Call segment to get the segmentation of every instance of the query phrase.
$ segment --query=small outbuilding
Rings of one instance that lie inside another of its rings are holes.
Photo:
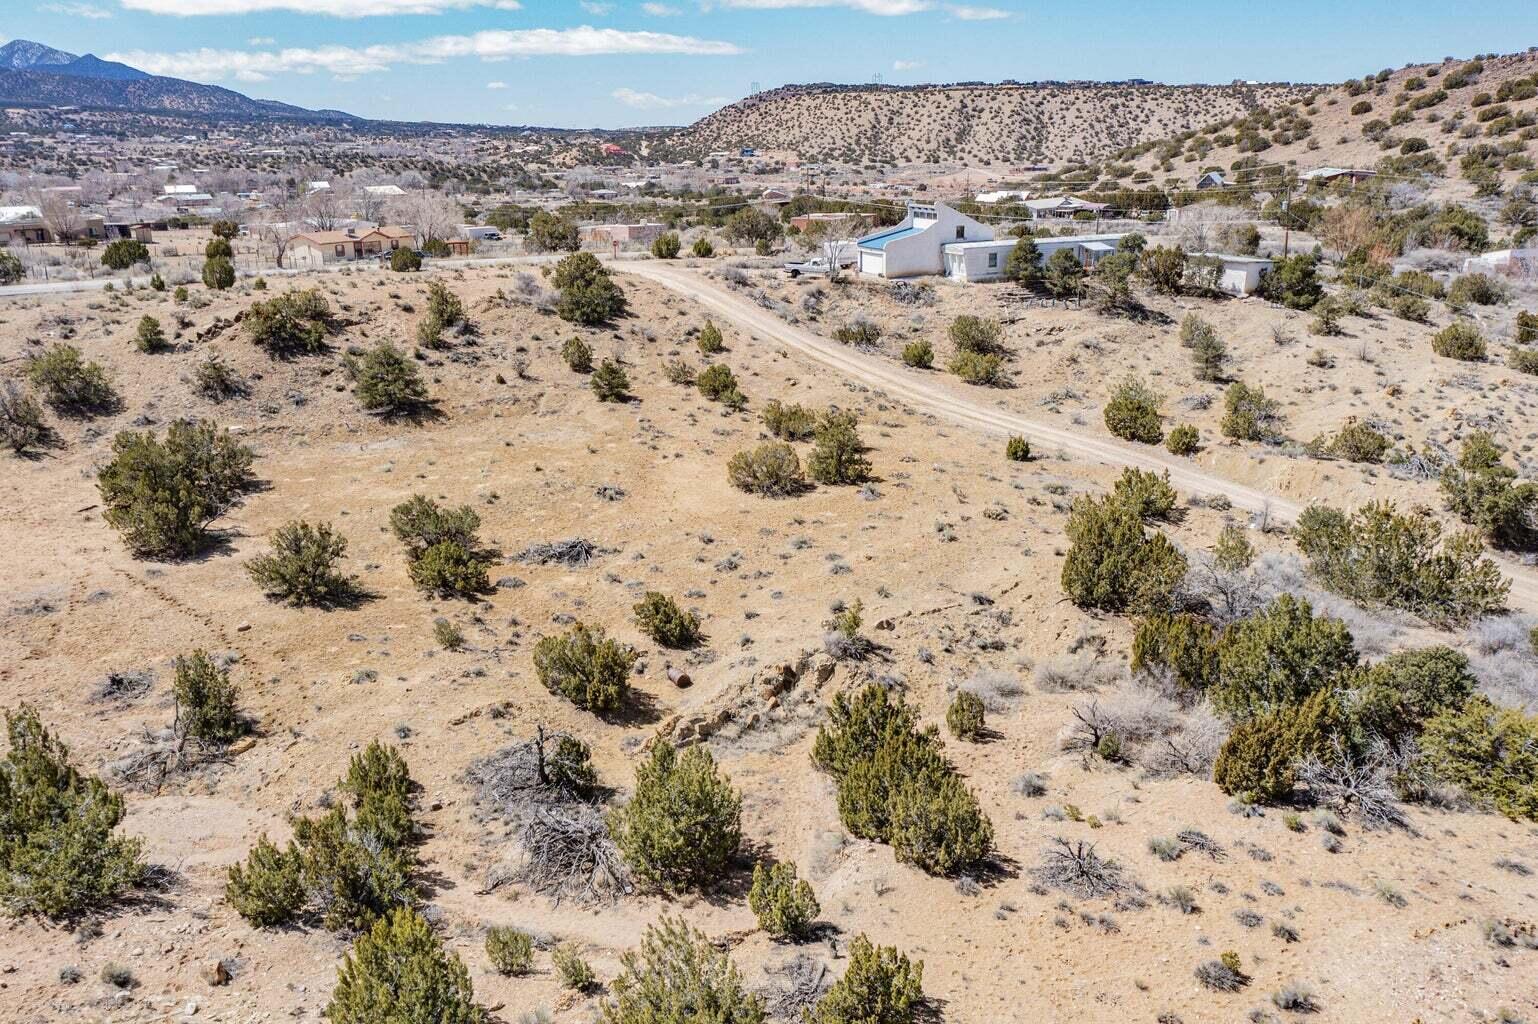
[[[1274,265],[1272,260],[1264,257],[1248,256],[1209,252],[1187,254],[1190,258],[1216,261],[1219,266],[1216,284],[1220,291],[1239,296],[1249,296],[1257,290],[1264,275],[1270,272]]]

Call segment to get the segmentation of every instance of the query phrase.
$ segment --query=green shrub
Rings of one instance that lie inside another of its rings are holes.
[[[561,350],[561,358],[573,372],[588,373],[592,371],[592,349],[581,339],[574,336],[563,343]]]
[[[1200,432],[1196,426],[1188,424],[1182,424],[1174,427],[1170,430],[1166,438],[1166,447],[1173,455],[1188,456],[1196,453],[1200,446]]]
[[[463,633],[455,624],[445,618],[440,618],[434,621],[433,635],[435,640],[443,650],[458,651],[464,646],[465,640]]]
[[[1174,518],[1179,501],[1177,493],[1169,483],[1169,474],[1167,469],[1162,476],[1152,471],[1126,467],[1113,486],[1111,497],[1135,511],[1143,521],[1153,520],[1168,521]]]
[[[229,260],[234,258],[234,251],[227,237],[216,234],[205,246],[205,258],[210,260],[220,258]]]
[[[1042,280],[1048,292],[1055,298],[1064,299],[1080,295],[1083,290],[1086,272],[1079,258],[1071,248],[1060,248],[1052,253],[1047,259],[1043,271]]]
[[[590,253],[576,252],[560,260],[555,269],[553,280],[561,294],[555,310],[562,319],[588,326],[593,326],[611,321],[627,312],[627,304],[624,293],[614,282],[608,270]]]
[[[638,949],[621,954],[621,973],[612,984],[612,997],[601,1010],[600,1024],[654,1024],[695,1022],[715,1024],[763,1024],[766,1018],[762,998],[748,990],[728,955],[701,933],[680,920],[664,916],[657,924],[648,926]]]
[[[676,649],[685,649],[693,646],[701,640],[699,617],[693,613],[682,610],[671,597],[656,591],[648,591],[633,609],[639,628],[650,638],[665,647]]]
[[[629,690],[629,675],[637,656],[635,652],[607,636],[601,627],[590,628],[579,622],[564,634],[542,637],[536,645],[533,654],[534,667],[541,684],[551,691],[565,697],[578,707],[601,714],[614,712],[623,705]]]
[[[41,392],[44,401],[61,414],[90,415],[111,410],[118,402],[118,397],[111,385],[105,370],[97,363],[84,361],[78,349],[65,343],[55,343],[42,353],[26,361],[26,374],[30,383]]]
[[[1225,414],[1219,427],[1224,436],[1243,441],[1272,441],[1278,439],[1284,422],[1279,402],[1266,396],[1260,387],[1252,388],[1241,381],[1237,381],[1230,386],[1225,394]]]
[[[247,388],[236,372],[220,359],[217,354],[211,354],[195,368],[193,376],[193,389],[198,395],[217,403],[242,395]]]
[[[498,973],[509,976],[521,976],[531,973],[534,943],[531,935],[512,927],[493,927],[488,929],[485,941],[485,949],[491,965]]]
[[[961,351],[954,355],[947,367],[948,371],[967,383],[980,386],[1001,386],[1007,381],[1003,366],[1003,358],[997,354],[987,354],[965,351]]]
[[[1337,619],[1315,616],[1309,602],[1284,593],[1259,613],[1234,623],[1225,630],[1218,644],[1218,681],[1208,690],[1216,710],[1234,719],[1245,719],[1273,711],[1280,706],[1300,704],[1319,691],[1329,688],[1343,673],[1357,666],[1357,654],[1350,631]]]
[[[153,353],[161,351],[168,347],[167,340],[159,320],[152,316],[146,315],[139,320],[133,342],[133,346],[139,351],[145,353]]]
[[[1061,578],[1064,590],[1076,606],[1111,611],[1155,612],[1167,608],[1175,589],[1185,577],[1186,559],[1164,535],[1145,531],[1138,511],[1111,495],[1099,500],[1086,496],[1074,501],[1066,529],[1071,545],[1064,562]]]
[[[390,515],[390,524],[393,535],[406,547],[409,557],[416,558],[428,549],[441,543],[452,542],[472,551],[479,546],[477,534],[480,524],[479,516],[469,505],[463,505],[454,510],[440,507],[436,502],[422,495],[414,495],[411,499],[394,507]]]
[[[707,319],[696,340],[698,350],[703,354],[708,356],[720,353],[725,350],[723,335],[720,330],[711,320]]]
[[[1502,462],[1502,450],[1487,431],[1475,431],[1464,440],[1456,462],[1444,468],[1440,483],[1448,508],[1464,521],[1478,529],[1493,545],[1513,549],[1524,549],[1532,544],[1535,507],[1538,503],[1538,484],[1516,482],[1516,472]]]
[[[0,441],[17,456],[25,456],[43,447],[52,440],[52,432],[46,423],[41,404],[31,395],[11,381],[0,382]]]
[[[951,735],[959,739],[976,742],[985,732],[985,709],[981,698],[969,691],[959,690],[947,709],[946,723]]]
[[[1353,422],[1344,427],[1325,447],[1327,453],[1352,462],[1374,464],[1381,463],[1393,444],[1387,437],[1364,422]]]
[[[1428,765],[1440,779],[1464,789],[1470,796],[1513,819],[1538,820],[1538,717],[1526,715],[1516,708],[1500,708],[1477,694],[1458,707],[1445,710],[1428,721],[1420,744]]]
[[[212,290],[226,290],[234,285],[236,278],[236,272],[230,259],[223,256],[215,256],[207,259],[202,267],[201,278],[205,286]]]
[[[407,273],[420,271],[422,266],[422,256],[412,248],[401,247],[394,250],[391,254],[389,264],[392,272]]]
[[[749,897],[749,905],[761,929],[774,938],[799,940],[810,936],[812,925],[821,909],[809,882],[799,879],[794,863],[780,862],[768,869],[760,862],[755,865]]]
[[[226,431],[219,431],[209,422],[173,421],[162,440],[150,432],[121,431],[112,441],[112,459],[99,471],[97,480],[106,522],[118,530],[131,551],[139,557],[185,558],[202,550],[209,541],[209,526],[238,502],[253,480],[251,450],[236,443]]]
[[[181,304],[188,302],[189,298],[189,292],[185,285],[178,285],[173,294],[173,298],[176,303]]]
[[[1116,436],[1125,440],[1156,444],[1164,438],[1159,409],[1164,397],[1134,376],[1129,376],[1115,388],[1104,410],[1104,420],[1108,429]]]
[[[1482,273],[1470,273],[1459,276],[1447,291],[1446,299],[1450,307],[1461,308],[1470,305],[1500,305],[1509,300],[1509,292],[1502,281]]]
[[[1309,333],[1321,336],[1336,336],[1341,334],[1340,320],[1346,313],[1343,303],[1335,298],[1325,297],[1312,306],[1315,317],[1308,326]],[[1328,362],[1316,365],[1329,366]]]
[[[948,327],[948,337],[958,352],[971,352],[981,354],[1002,354],[1004,350],[1001,342],[1002,329],[998,321],[967,314],[955,318]]]
[[[1258,294],[1268,300],[1295,309],[1312,309],[1321,298],[1323,290],[1316,273],[1318,258],[1307,252],[1274,261],[1272,269],[1261,278]]]
[[[905,364],[915,368],[928,369],[933,366],[934,356],[934,351],[930,342],[926,340],[918,340],[906,344],[902,350],[901,357]]]
[[[1155,290],[1165,295],[1174,295],[1180,292],[1186,269],[1186,254],[1177,247],[1170,248],[1157,246],[1150,249],[1145,249],[1141,255],[1140,266],[1141,271]]]
[[[813,436],[817,425],[817,415],[813,410],[798,404],[785,405],[776,399],[767,403],[761,415],[762,421],[767,431],[773,436],[782,440],[791,441],[805,440]]]
[[[26,270],[21,260],[15,254],[0,248],[0,286],[17,284],[25,277]]]
[[[692,254],[697,258],[711,258],[714,254],[714,249],[708,238],[701,236],[693,244],[691,248]]]
[[[1031,454],[1029,442],[1024,436],[1014,435],[1009,437],[1006,443],[1006,457],[1009,461],[1024,462],[1029,461]]]
[[[413,583],[419,590],[445,597],[471,597],[489,590],[488,563],[460,543],[450,541],[433,545],[409,563],[408,572]]]
[[[374,743],[361,755],[355,755],[339,788],[350,797],[346,806],[339,804],[319,818],[297,818],[293,820],[294,840],[281,852],[263,836],[244,864],[230,867],[225,893],[235,908],[252,923],[262,927],[290,923],[312,908],[332,930],[366,930],[379,918],[414,904],[417,892],[411,875],[414,859],[407,843],[417,835],[408,804],[409,773],[397,750]]]
[[[849,946],[849,968],[806,1016],[806,1024],[915,1024],[924,996],[922,989],[923,961],[912,961],[892,947],[875,947],[865,935],[859,934]]]
[[[791,446],[783,442],[771,442],[734,454],[728,462],[728,478],[732,486],[749,493],[770,497],[781,497],[797,494],[806,487],[799,458]]]
[[[1208,334],[1196,340],[1191,347],[1191,354],[1193,373],[1197,380],[1209,382],[1220,381],[1223,377],[1223,372],[1228,356],[1226,345],[1213,334]]]
[[[1309,561],[1310,572],[1331,590],[1364,605],[1407,610],[1436,625],[1451,627],[1503,609],[1510,586],[1492,560],[1486,557],[1479,537],[1471,532],[1443,538],[1441,525],[1427,509],[1400,516],[1391,503],[1369,503],[1350,515],[1326,506],[1311,506],[1300,517],[1293,532],[1300,551]]]
[[[187,657],[178,656],[175,660],[173,695],[175,703],[175,728],[178,735],[213,744],[226,744],[246,733],[247,726],[238,713],[238,690],[230,680],[228,670],[220,667],[202,650],[197,650]]]
[[[1429,321],[1431,307],[1428,300],[1418,295],[1399,294],[1391,300],[1391,309],[1395,316],[1405,320],[1417,323],[1425,323]]]
[[[891,699],[880,685],[872,683],[850,700],[845,694],[836,695],[826,724],[820,729],[813,748],[814,764],[833,775],[838,787],[839,817],[848,830],[859,837],[889,842],[898,861],[912,863],[932,874],[951,875],[975,866],[989,855],[993,845],[992,824],[945,756],[935,729],[916,731],[916,715],[898,699]]]
[[[830,485],[862,483],[870,477],[871,464],[864,454],[865,449],[857,431],[855,415],[851,412],[829,410],[819,421],[815,429],[815,446],[807,461],[807,471],[817,482]]]
[[[869,346],[876,344],[883,334],[878,324],[862,319],[857,319],[840,325],[832,333],[833,339],[845,344]]]
[[[1463,320],[1456,320],[1433,336],[1432,343],[1433,352],[1440,356],[1465,361],[1478,361],[1486,358],[1487,350],[1486,342],[1476,327],[1470,322]]]
[[[525,242],[534,251],[577,251],[580,247],[580,230],[575,222],[563,216],[541,210],[534,213],[528,220]]]
[[[1289,798],[1295,785],[1297,765],[1308,756],[1325,757],[1331,753],[1331,740],[1344,726],[1343,716],[1333,695],[1322,689],[1299,704],[1284,704],[1237,724],[1221,747],[1213,768],[1213,779],[1224,792],[1254,801],[1271,802]]]
[[[596,982],[596,977],[587,961],[581,956],[579,947],[572,941],[560,945],[552,952],[552,963],[562,986],[573,991],[582,992],[592,987]]]
[[[434,1024],[486,1024],[487,1011],[475,1004],[470,974],[456,954],[447,950],[419,913],[405,907],[375,921],[367,933],[360,936],[338,970],[338,981],[324,1014],[330,1024],[419,1024],[430,1021]]]
[[[425,348],[436,349],[442,346],[442,332],[452,327],[468,327],[468,322],[462,300],[439,281],[429,282],[427,306],[423,320],[419,322],[417,332],[419,343]]]
[[[1034,288],[1040,285],[1042,277],[1041,256],[1039,248],[1031,237],[1021,237],[1010,251],[1005,264],[1005,277],[1028,288]]]
[[[227,871],[226,899],[243,918],[256,927],[273,927],[292,923],[304,909],[307,899],[304,881],[304,857],[292,843],[287,850],[280,849],[270,842],[264,833],[250,852],[244,865],[234,864]]]
[[[1538,312],[1522,310],[1517,313],[1515,321],[1515,340],[1519,343],[1524,344],[1538,342]]]
[[[252,559],[245,567],[251,578],[265,593],[296,607],[329,607],[348,602],[357,594],[356,579],[343,574],[338,567],[346,552],[347,540],[325,522],[314,526],[296,519],[272,532],[272,553]]]
[[[1381,737],[1395,742],[1419,736],[1427,722],[1441,713],[1458,710],[1476,690],[1478,681],[1469,670],[1468,657],[1450,647],[1439,646],[1395,652],[1361,672],[1354,681],[1350,704],[1350,716],[1354,729],[1360,734],[1358,746],[1366,745],[1372,737]]]
[[[328,337],[336,326],[329,302],[317,289],[290,291],[252,304],[246,315],[244,329],[252,342],[275,358],[287,358],[304,354],[318,354],[326,351]]]
[[[1192,695],[1204,693],[1216,680],[1218,671],[1217,632],[1208,621],[1191,614],[1159,612],[1148,616],[1139,622],[1134,635],[1130,664],[1133,672],[1165,673],[1183,691]]]
[[[1533,348],[1513,347],[1508,354],[1508,365],[1515,371],[1530,375],[1538,375],[1538,349]]]
[[[723,364],[713,364],[698,374],[696,384],[701,394],[709,400],[723,400],[730,395],[738,392],[738,382],[730,368]]]
[[[388,341],[382,341],[359,358],[349,362],[348,367],[354,382],[354,388],[360,407],[388,419],[416,415],[430,404],[428,389],[413,361]]]
[[[160,292],[164,292],[167,286],[162,276],[158,272],[151,275],[149,286],[153,291]]]
[[[0,905],[13,916],[40,915],[56,919],[105,907],[141,883],[145,872],[139,840],[114,834],[124,814],[123,800],[98,778],[81,775],[70,762],[68,749],[44,727],[34,707],[24,704],[14,713],[5,713],[10,748],[0,766]]]
[[[626,860],[639,879],[669,890],[699,889],[717,883],[741,845],[741,797],[719,773],[709,751],[703,746],[691,746],[681,755],[666,741],[654,743],[649,760],[637,767],[635,790],[631,801],[611,815],[611,832]]]
[[[619,364],[605,358],[593,373],[590,379],[590,385],[597,399],[602,402],[622,403],[628,400],[630,382],[628,376]]]
[[[681,242],[677,232],[666,232],[655,239],[650,250],[655,258],[665,260],[670,260],[677,257],[681,248]]]

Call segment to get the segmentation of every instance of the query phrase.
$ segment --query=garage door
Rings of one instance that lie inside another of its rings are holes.
[[[860,255],[860,273],[882,276],[884,272],[884,254],[880,253],[862,251]]]

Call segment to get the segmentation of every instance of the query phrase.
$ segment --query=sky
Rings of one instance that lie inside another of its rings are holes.
[[[249,95],[376,118],[595,128],[688,123],[759,88],[806,82],[917,84],[927,82],[1144,78],[1171,83],[1261,81],[1332,82],[1393,66],[1538,45],[1538,1],[1480,0],[1477,18],[1442,0],[1272,0],[1101,0],[1097,4],[1010,0],[326,0],[1,0],[0,34],[126,62],[146,71],[234,88]]]

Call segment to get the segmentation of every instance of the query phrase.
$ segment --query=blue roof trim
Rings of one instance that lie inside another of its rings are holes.
[[[923,232],[926,227],[908,227],[886,233],[868,237],[859,241],[859,247],[871,249],[884,250],[888,243],[901,238],[908,237]]]

